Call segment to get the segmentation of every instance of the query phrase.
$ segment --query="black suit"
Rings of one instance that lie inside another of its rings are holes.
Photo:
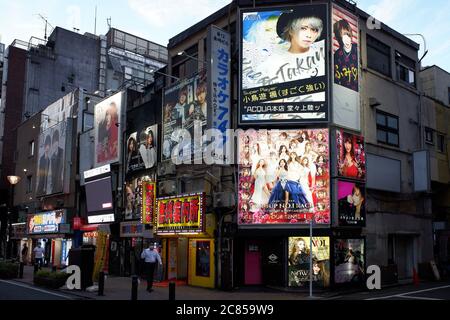
[[[51,159],[51,176],[52,188],[51,193],[58,193],[63,191],[63,181],[62,177],[64,165],[63,161],[64,159],[64,151],[63,149],[58,147],[56,154],[53,154],[52,158]]]
[[[50,159],[46,158],[45,154],[40,158],[39,165],[38,173],[39,181],[37,191],[37,195],[47,195],[49,190],[46,190],[50,164]]]

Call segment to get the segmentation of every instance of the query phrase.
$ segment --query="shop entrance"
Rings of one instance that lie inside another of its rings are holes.
[[[164,265],[165,274],[167,275],[167,280],[187,280],[188,272],[188,238],[168,238],[163,241],[163,250],[165,251],[163,255],[165,261],[163,261]]]
[[[189,270],[188,274],[189,274],[188,284],[191,285],[205,287],[210,288],[214,288],[215,283],[214,282],[215,278],[214,273],[214,251],[214,239],[190,239],[189,242]]]
[[[261,241],[253,240],[247,240],[245,243],[245,272],[244,285],[263,285],[262,278],[262,262]]]
[[[249,240],[245,241],[245,255],[244,262],[245,268],[244,285],[264,285],[283,286],[285,274],[284,268],[285,262],[284,240],[281,238],[270,238],[272,239],[256,240]]]
[[[401,280],[411,279],[413,276],[413,269],[416,265],[416,261],[414,251],[414,236],[406,235],[389,235],[389,251],[391,254],[392,260],[397,266],[398,275],[398,279]]]

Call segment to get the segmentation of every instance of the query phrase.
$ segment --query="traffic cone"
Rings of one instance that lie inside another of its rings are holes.
[[[413,268],[413,282],[415,286],[418,286],[420,282],[420,280],[417,272],[415,268]]]

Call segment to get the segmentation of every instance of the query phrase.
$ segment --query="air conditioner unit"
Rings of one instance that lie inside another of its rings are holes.
[[[161,176],[173,174],[177,173],[176,172],[176,170],[175,165],[170,162],[164,162],[158,164],[158,175]]]
[[[231,192],[216,192],[218,193],[214,193],[213,202],[213,206],[216,207],[231,207],[235,206],[235,194]]]
[[[168,196],[177,194],[177,185],[176,181],[172,180],[168,180],[166,181],[162,181],[158,183],[159,194],[164,195],[168,195]]]

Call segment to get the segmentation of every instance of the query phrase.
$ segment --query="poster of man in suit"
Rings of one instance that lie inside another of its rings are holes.
[[[66,134],[67,122],[61,122],[44,131],[40,136],[38,158],[39,158],[37,174],[37,188],[36,192],[37,196],[44,196],[63,192],[63,187],[65,154]]]

